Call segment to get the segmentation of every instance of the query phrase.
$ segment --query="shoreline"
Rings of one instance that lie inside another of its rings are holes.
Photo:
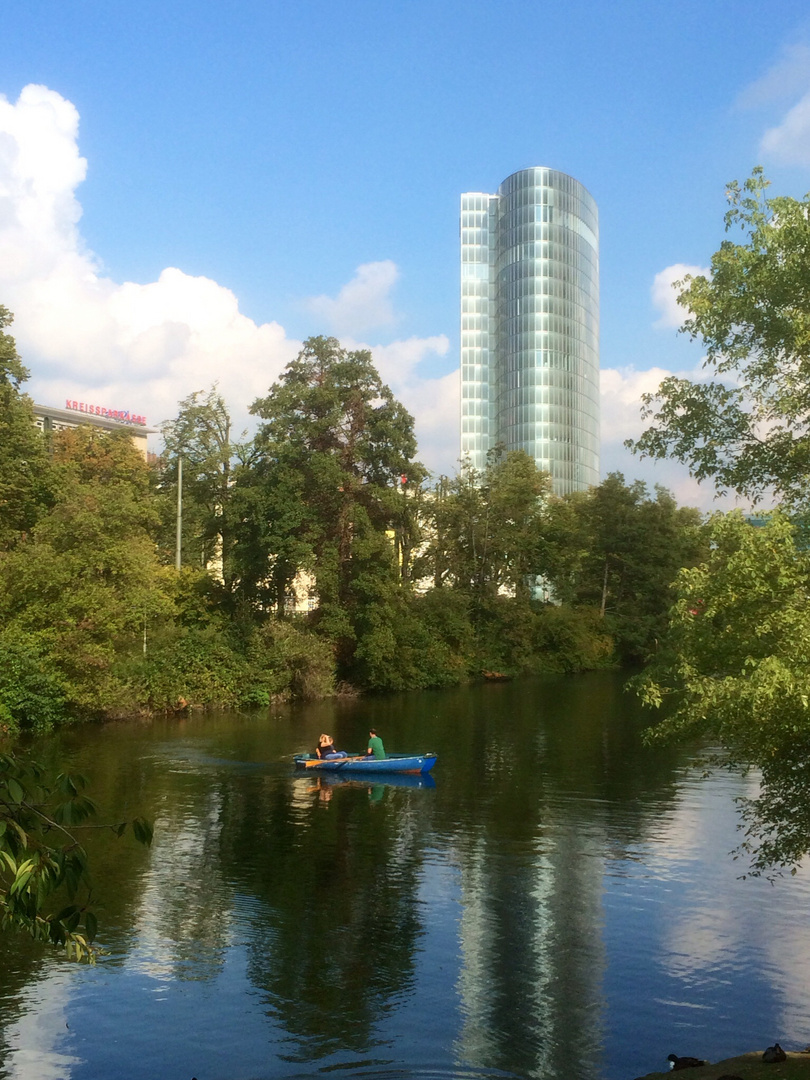
[[[779,1063],[768,1063],[761,1061],[764,1048],[713,1063],[677,1071],[677,1075],[685,1080],[801,1080],[810,1079],[810,1051],[786,1051],[787,1061]],[[659,1080],[664,1077],[671,1077],[676,1073],[673,1069],[651,1072],[635,1078],[635,1080]]]

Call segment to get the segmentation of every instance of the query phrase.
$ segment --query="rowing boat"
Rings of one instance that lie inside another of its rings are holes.
[[[340,758],[322,759],[312,755],[297,755],[294,760],[297,768],[313,771],[333,773],[350,773],[354,775],[383,774],[428,774],[437,760],[435,754],[414,755],[392,754],[381,760],[369,755]]]

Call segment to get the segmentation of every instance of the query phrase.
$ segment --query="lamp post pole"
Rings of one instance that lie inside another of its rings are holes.
[[[179,571],[181,567],[182,527],[182,493],[183,471],[182,465],[183,461],[182,456],[178,454],[177,495],[176,528],[176,538],[175,567]]]

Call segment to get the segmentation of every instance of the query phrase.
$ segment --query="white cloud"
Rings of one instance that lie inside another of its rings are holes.
[[[810,44],[797,42],[786,47],[777,61],[765,74],[747,87],[739,97],[738,104],[746,109],[777,105],[784,108],[787,102],[792,104],[776,125],[767,129],[761,140],[759,150],[763,158],[780,165],[810,166]]]
[[[251,422],[246,411],[254,398],[263,394],[300,347],[276,321],[258,325],[240,312],[236,295],[210,278],[190,276],[174,266],[163,270],[156,281],[118,283],[103,275],[99,260],[85,248],[78,226],[83,211],[75,193],[88,168],[78,149],[79,114],[73,105],[48,87],[28,85],[14,104],[0,95],[0,301],[15,313],[14,333],[21,354],[34,375],[27,387],[37,401],[59,406],[68,398],[144,413],[152,425],[174,416],[178,400],[217,381],[232,411],[237,429]],[[457,415],[449,379],[425,379],[416,369],[427,355],[445,356],[450,346],[446,336],[398,341],[374,350],[386,380],[416,415],[422,456],[432,467],[455,438]],[[393,261],[364,263],[336,298],[316,297],[306,302],[342,336],[395,322],[390,294],[399,274]]]
[[[449,340],[443,335],[426,339],[413,338],[373,348],[373,356],[380,373],[397,397],[414,416],[420,459],[435,473],[452,473],[456,467],[460,451],[459,421],[460,411],[460,374],[458,368],[442,377],[426,378],[417,371],[418,365],[431,354],[445,356],[449,350]]]
[[[624,447],[625,440],[638,438],[647,425],[641,416],[641,398],[644,393],[655,393],[660,383],[673,372],[660,368],[641,370],[626,368],[602,368],[600,376],[601,418],[601,472],[603,477],[614,471],[622,472],[627,480],[642,480],[651,488],[658,483],[670,490],[679,504],[698,507],[705,512],[739,506],[746,510],[751,504],[732,495],[718,498],[712,482],[699,483],[690,476],[686,467],[675,460],[657,461],[637,457]],[[679,376],[697,382],[706,380],[710,375],[701,367],[692,371],[678,372]]]
[[[82,209],[74,193],[88,168],[77,147],[79,115],[72,104],[47,87],[29,85],[14,105],[0,96],[0,300],[15,313],[14,331],[21,354],[34,375],[28,388],[39,401],[59,405],[68,397],[140,412],[156,423],[175,414],[178,399],[227,375],[227,388],[238,387],[240,401],[230,403],[243,421],[249,403],[266,388],[299,347],[277,323],[258,325],[241,314],[234,294],[210,279],[188,275],[169,267],[151,284],[117,283],[101,274],[97,258],[85,248],[78,227]]]
[[[787,99],[793,99],[810,89],[810,45],[802,42],[786,46],[778,60],[765,74],[745,88],[737,101],[742,108],[753,108]]]
[[[324,319],[332,332],[340,337],[361,334],[372,328],[392,325],[395,321],[394,311],[389,294],[399,276],[398,268],[391,260],[365,263],[358,267],[353,279],[341,288],[336,298],[323,295],[310,298],[306,303],[307,308],[316,316]]]
[[[787,112],[780,124],[767,130],[762,138],[760,149],[764,157],[772,159],[776,164],[810,166],[810,91]]]
[[[660,313],[655,326],[661,328],[681,327],[687,315],[686,310],[678,304],[677,298],[681,290],[677,288],[675,283],[683,280],[688,275],[692,277],[710,275],[709,268],[679,263],[667,267],[655,275],[651,291],[651,298],[654,306]]]

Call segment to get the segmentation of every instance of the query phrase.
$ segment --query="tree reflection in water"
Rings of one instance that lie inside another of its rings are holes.
[[[278,787],[259,783],[242,788],[238,806],[231,805],[222,837],[223,873],[259,900],[249,946],[248,977],[265,993],[270,1012],[301,1047],[289,1057],[305,1062],[343,1049],[363,1053],[374,1043],[373,1030],[381,1012],[412,987],[415,953],[420,932],[417,898],[425,830],[415,820],[429,813],[429,804],[408,799],[409,793],[376,785],[335,787],[305,778]],[[233,858],[251,847],[262,846],[269,857]]]

